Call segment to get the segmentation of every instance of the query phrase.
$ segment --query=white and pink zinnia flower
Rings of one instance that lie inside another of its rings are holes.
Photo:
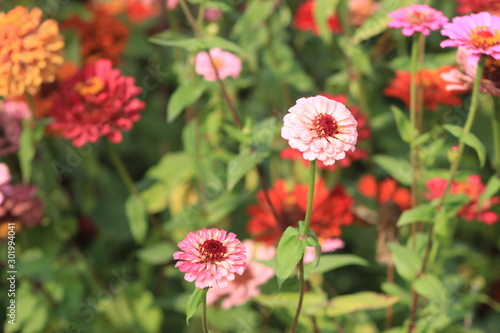
[[[486,12],[460,17],[455,17],[452,22],[445,24],[441,33],[445,36],[451,38],[440,43],[441,47],[463,47],[471,52],[467,60],[471,63],[476,63],[479,59],[481,55],[489,55],[495,59],[500,59],[500,17],[492,15]]]
[[[448,22],[448,18],[443,15],[443,13],[426,5],[411,5],[392,12],[388,14],[391,19],[388,26],[392,28],[403,28],[402,32],[404,36],[412,36],[415,32],[419,32],[425,35],[429,35],[430,30],[437,30],[444,24]]]
[[[275,259],[276,248],[272,246],[250,240],[244,240],[242,243],[247,251],[247,268],[242,275],[236,276],[234,280],[230,281],[227,288],[220,288],[216,287],[210,288],[207,294],[207,304],[214,304],[218,299],[223,298],[222,305],[223,309],[228,309],[234,306],[242,305],[252,298],[259,295],[261,291],[259,287],[267,282],[275,275],[275,271],[259,261],[269,261]]]
[[[197,53],[195,60],[195,72],[203,77],[207,81],[217,81],[217,73],[220,79],[222,80],[228,77],[237,78],[242,70],[241,60],[237,56],[230,52],[225,51],[219,48],[214,48],[209,51],[209,54],[205,51]],[[212,58],[213,64],[210,58]]]
[[[284,118],[284,125],[281,130],[281,136],[288,141],[290,146],[302,152],[303,158],[311,161],[316,159],[323,162],[326,166],[334,164],[336,160],[344,159],[347,151],[355,151],[355,145],[357,141],[357,122],[349,110],[341,103],[319,95],[318,96],[298,99],[294,106],[289,109],[289,113]]]
[[[246,268],[246,249],[236,237],[235,233],[227,233],[227,231],[213,228],[211,229],[202,229],[198,231],[188,233],[185,239],[177,244],[182,251],[175,252],[173,256],[175,260],[179,260],[175,266],[179,268],[181,272],[186,273],[185,279],[190,282],[195,281],[195,287],[202,289],[209,287],[213,287],[224,288],[228,286],[229,282],[235,279],[235,273],[242,275]]]

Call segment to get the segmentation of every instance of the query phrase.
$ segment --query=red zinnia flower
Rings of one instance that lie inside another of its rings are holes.
[[[441,78],[441,74],[449,71],[454,67],[450,66],[444,66],[434,70],[424,69],[417,73],[417,85],[422,84],[423,86],[423,93],[424,105],[428,110],[436,111],[439,105],[462,105],[462,99],[456,95],[460,92],[446,90],[446,86],[450,83]],[[391,80],[388,87],[386,87],[384,91],[385,95],[399,99],[409,106],[410,98],[411,72],[397,70],[395,78]]]
[[[368,198],[375,199],[381,204],[391,201],[397,204],[400,208],[403,211],[411,207],[411,195],[409,189],[402,187],[398,187],[398,183],[392,178],[387,178],[382,181],[377,183],[377,181],[373,175],[364,175],[358,183],[358,188],[361,194]]]
[[[495,15],[500,15],[500,0],[454,0],[459,3],[457,5],[457,12],[460,14],[464,14],[484,12],[488,12]]]
[[[100,60],[93,64],[88,64],[84,69],[62,84],[60,93],[55,99],[49,117],[56,119],[50,126],[51,130],[62,131],[62,135],[67,139],[72,139],[75,146],[80,147],[89,142],[95,143],[101,136],[107,136],[110,141],[116,143],[122,140],[121,131],[130,130],[135,122],[140,119],[140,113],[146,104],[135,97],[140,94],[140,89],[134,85],[134,78],[125,76],[117,69],[113,69],[110,60]]]
[[[278,241],[282,233],[280,227],[280,223],[284,226],[297,226],[298,222],[304,219],[307,206],[308,185],[297,185],[290,193],[286,188],[286,184],[284,180],[277,180],[272,188],[267,191],[273,206],[281,220],[279,224],[275,218],[262,190],[258,191],[256,195],[258,203],[248,207],[247,212],[250,217],[247,227],[247,232],[254,236],[257,241],[262,241],[272,245]],[[333,190],[329,191],[324,184],[324,182],[321,178],[315,185],[315,191],[311,221],[311,227],[320,238],[335,238],[341,235],[341,226],[352,224],[354,218],[351,209],[353,199],[345,191],[341,185],[337,185]]]
[[[318,34],[318,27],[315,21],[314,16],[314,10],[315,0],[307,0],[299,6],[295,14],[293,22],[294,25],[297,29],[305,31],[312,31],[316,34]],[[328,26],[331,31],[335,33],[342,33],[342,28],[340,22],[337,16],[333,14],[328,20]]]

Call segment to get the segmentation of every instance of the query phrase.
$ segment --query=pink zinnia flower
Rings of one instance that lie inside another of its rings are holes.
[[[500,59],[500,17],[494,16],[486,12],[460,17],[455,17],[452,22],[445,24],[441,33],[445,36],[451,38],[440,43],[441,47],[463,47],[471,52],[467,59],[471,63],[476,63],[483,54],[491,56],[496,59]]]
[[[221,10],[217,8],[207,8],[204,12],[204,18],[209,22],[214,22],[219,21],[221,20],[223,15]]]
[[[486,187],[482,182],[480,176],[476,175],[471,175],[466,181],[453,181],[450,192],[452,194],[465,194],[469,197],[471,201],[460,209],[457,215],[468,221],[480,221],[490,225],[498,221],[498,217],[496,213],[488,210],[494,205],[500,203],[500,197],[493,197],[487,200],[479,207],[479,199],[483,193]],[[433,200],[441,197],[444,193],[447,184],[447,180],[440,178],[433,178],[428,180],[426,186],[428,190],[426,197],[429,200]]]
[[[426,5],[411,5],[392,12],[388,14],[392,20],[389,22],[388,26],[392,28],[403,28],[402,33],[406,36],[412,36],[415,32],[419,32],[425,35],[429,35],[430,30],[437,30],[444,24],[448,22],[448,18],[443,15],[443,13]]]
[[[289,113],[284,118],[284,125],[281,130],[281,136],[288,141],[290,146],[301,151],[304,159],[322,161],[326,166],[334,164],[336,160],[340,160],[346,157],[346,151],[354,151],[357,140],[357,122],[349,110],[341,103],[322,96],[318,96],[298,99],[294,106],[289,109]]]
[[[187,234],[186,238],[177,244],[181,251],[174,252],[174,259],[179,260],[175,266],[179,267],[180,271],[186,273],[185,279],[190,282],[195,281],[195,287],[202,289],[209,287],[215,287],[224,288],[228,286],[229,282],[235,279],[235,273],[242,275],[246,267],[246,250],[234,233],[227,233],[227,231],[213,228],[200,230],[195,233],[191,232]]]
[[[219,299],[223,297],[222,306],[225,310],[235,306],[246,303],[250,299],[262,293],[259,286],[263,285],[275,275],[274,270],[259,261],[269,261],[275,259],[276,247],[258,243],[251,240],[243,240],[242,245],[246,248],[247,254],[247,267],[242,275],[236,276],[234,280],[230,281],[227,288],[220,288],[216,287],[210,288],[207,294],[207,303],[212,304]]]
[[[0,205],[1,205],[4,199],[4,196],[1,190],[2,186],[9,183],[11,179],[11,175],[8,166],[4,163],[0,163]]]
[[[22,121],[30,117],[31,113],[27,103],[21,101],[5,100],[0,102],[0,156],[16,153],[19,147],[19,140],[22,130]]]
[[[89,142],[96,143],[100,137],[105,136],[112,142],[117,143],[122,141],[122,131],[130,130],[135,122],[140,119],[140,113],[144,108],[146,104],[135,97],[142,91],[134,83],[134,78],[122,75],[118,69],[113,69],[111,60],[99,60],[95,63],[89,64],[81,71],[61,85],[61,92],[55,99],[49,117],[54,118],[54,123],[50,124],[50,129],[61,132],[66,139],[73,139],[73,146],[80,147]]]
[[[212,48],[209,52],[213,61],[213,65],[209,56],[205,51],[197,53],[195,60],[195,70],[197,74],[202,75],[205,80],[210,81],[217,81],[217,76],[214,69],[214,65],[221,80],[230,77],[237,78],[241,72],[242,66],[241,61],[237,56],[230,52],[224,51],[219,48]]]

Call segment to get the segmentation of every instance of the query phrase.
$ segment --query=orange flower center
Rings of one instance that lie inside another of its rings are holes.
[[[498,29],[495,29],[493,33],[488,26],[480,26],[471,30],[472,35],[470,39],[471,43],[474,47],[479,48],[484,50],[496,45],[500,44],[500,33]]]
[[[418,25],[427,20],[428,15],[428,11],[422,11],[416,10],[407,14],[407,19],[411,24]]]
[[[500,71],[500,59],[498,59],[498,60],[491,57],[490,57],[486,59],[485,64],[485,69],[489,72],[495,72]]]
[[[225,256],[227,252],[227,248],[219,241],[215,240],[207,240],[200,246],[200,251],[205,263],[213,263],[221,261]]]
[[[213,57],[212,56],[213,64],[214,65],[216,69],[223,67],[224,63],[223,60]]]
[[[314,128],[319,136],[322,137],[333,137],[334,135],[339,133],[337,121],[330,115],[321,113],[313,120],[313,124]]]
[[[74,89],[82,95],[96,95],[101,92],[104,88],[104,83],[99,77],[95,76],[90,78],[83,82],[79,82],[76,84]]]

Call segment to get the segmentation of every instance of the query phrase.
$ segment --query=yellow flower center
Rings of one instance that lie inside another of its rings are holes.
[[[95,76],[90,78],[83,82],[79,82],[76,84],[74,89],[82,95],[96,95],[101,92],[104,88],[104,83],[99,77]]]
[[[472,34],[470,40],[471,44],[475,47],[485,50],[493,46],[500,44],[500,33],[498,29],[496,29],[492,32],[488,26],[480,26],[471,30]]]

